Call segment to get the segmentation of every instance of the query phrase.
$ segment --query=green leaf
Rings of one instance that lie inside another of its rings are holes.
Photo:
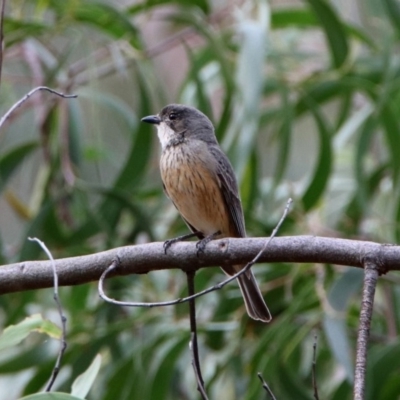
[[[150,385],[151,393],[149,396],[150,399],[160,399],[164,396],[171,384],[172,379],[176,370],[176,366],[179,362],[179,360],[182,356],[182,352],[187,349],[188,343],[188,337],[180,336],[176,338],[171,338],[165,345],[158,349],[158,356],[152,367],[154,371],[154,377],[153,384]]]
[[[102,106],[109,111],[115,113],[115,117],[119,120],[121,119],[125,122],[128,129],[132,129],[136,128],[138,123],[138,119],[131,105],[129,105],[124,101],[118,97],[109,93],[104,93],[104,91],[95,90],[90,88],[81,88],[77,93],[80,100],[84,99],[88,99],[92,103],[96,103]],[[75,106],[78,103],[74,102]]]
[[[7,182],[16,170],[22,163],[26,157],[32,153],[38,146],[38,142],[30,142],[19,146],[11,150],[0,158],[0,192],[2,192]]]
[[[329,46],[331,50],[332,61],[335,68],[340,68],[346,60],[348,54],[349,48],[346,35],[342,24],[330,4],[325,0],[307,0],[314,12],[325,32]]]
[[[154,128],[148,124],[141,123],[136,128],[134,132],[132,132],[133,138],[129,154],[121,171],[115,182],[114,187],[131,191],[135,189],[146,171],[147,164],[150,158],[154,134]],[[138,79],[139,86],[138,95],[141,99],[142,103],[142,110],[140,110],[139,117],[145,116],[150,114],[150,103],[148,98],[149,92],[146,86],[144,77],[139,74]]]
[[[16,325],[12,325],[4,329],[3,333],[0,336],[0,350],[12,347],[18,344],[28,336],[31,332],[35,331],[46,334],[51,337],[59,339],[61,336],[61,329],[56,325],[50,321],[43,319],[40,314],[34,314]]]
[[[115,192],[119,197],[124,190],[127,193],[133,193],[141,181],[146,171],[146,167],[151,155],[152,146],[154,134],[154,128],[148,124],[138,124],[132,133],[133,137],[129,153],[123,167],[114,182],[111,189],[104,191],[108,193]],[[118,218],[121,214],[122,209],[119,201],[107,196],[94,214],[95,220],[91,217],[74,233],[81,241],[97,233],[99,228],[106,230],[111,237],[117,225]],[[147,85],[146,78],[144,72],[138,69],[138,74],[139,96],[141,100],[141,108],[138,112],[139,117],[145,116],[155,112],[151,109],[150,96],[150,91]]]
[[[299,378],[298,374],[294,370],[290,368],[286,365],[282,365],[282,362],[277,365],[281,382],[281,398],[283,399],[310,400],[309,389]],[[273,392],[273,386],[272,389]]]
[[[330,304],[336,311],[343,312],[347,309],[350,300],[355,294],[359,293],[361,286],[362,288],[363,277],[364,275],[362,270],[350,268],[340,276],[335,282],[332,286],[329,292],[328,299]]]
[[[303,207],[307,211],[314,207],[323,194],[328,183],[332,168],[332,153],[331,134],[327,122],[323,117],[318,108],[310,101],[310,109],[315,119],[317,125],[320,142],[320,151],[318,160],[312,180],[305,192],[302,198]]]
[[[300,26],[305,27],[314,26],[318,26],[318,20],[313,12],[310,10],[302,8],[285,8],[281,9],[273,10],[271,16],[271,26],[275,29],[285,28],[289,26]]]
[[[337,313],[325,313],[323,323],[325,334],[328,340],[329,345],[338,362],[344,366],[346,371],[348,380],[351,382],[353,381],[353,365],[351,355],[351,348],[346,325],[346,320],[344,316],[350,300],[356,293],[359,293],[363,280],[363,271],[350,268],[336,280],[328,294],[328,299],[330,304]]]
[[[72,388],[71,395],[76,396],[80,398],[84,398],[88,393],[91,388],[98,373],[100,369],[101,363],[101,355],[97,354],[93,360],[91,364],[85,372],[77,377],[73,383]]]
[[[279,9],[273,10],[271,16],[271,26],[275,29],[280,29],[292,26],[305,28],[310,27],[321,27],[320,22],[316,16],[316,14],[310,10],[302,8],[283,8]],[[374,42],[369,36],[366,31],[354,25],[349,24],[344,21],[340,21],[344,29],[348,34],[374,49],[378,48],[377,47]]]
[[[243,206],[245,213],[252,213],[254,209],[254,203],[258,196],[258,170],[259,172],[258,158],[255,150],[250,156],[241,184],[240,190]]]
[[[349,394],[353,392],[353,389],[351,385],[348,381],[343,381],[334,392],[331,398],[329,399],[334,400],[339,400],[350,399]]]
[[[38,23],[18,20],[8,17],[4,17],[4,36],[6,48],[21,42],[30,37],[34,37],[37,38],[49,28],[46,25]]]
[[[139,2],[133,6],[130,7],[125,11],[131,14],[135,14],[143,11],[147,11],[154,7],[158,7],[163,5],[167,5],[176,4],[180,6],[189,7],[199,7],[207,15],[210,11],[210,7],[207,0],[191,0],[190,2],[186,0],[149,0],[145,1]]]
[[[348,117],[348,112],[352,109],[349,107],[350,101],[350,96],[345,95],[342,103],[342,109],[339,114],[334,142],[334,147],[339,151],[345,147],[351,140],[374,111],[374,109],[371,104],[367,104],[359,110]]]
[[[400,32],[400,5],[398,1],[399,0],[383,0],[382,2],[385,6],[388,18],[392,24],[394,28],[398,31],[398,35]]]
[[[202,60],[198,60],[198,57],[195,57],[194,53],[189,47],[185,45],[185,49],[189,59],[192,67],[188,76],[190,83],[194,83],[196,89],[196,93],[197,107],[213,121],[212,110],[209,99],[205,90],[206,86],[201,77],[201,70],[204,66]]]
[[[356,196],[358,204],[357,205],[364,211],[368,207],[368,203],[369,198],[366,184],[368,181],[366,167],[366,161],[368,157],[371,145],[377,126],[377,120],[375,116],[371,116],[371,117],[367,119],[361,131],[360,137],[357,144],[356,148],[355,165],[355,174],[357,182],[357,189]]]
[[[42,343],[37,344],[33,347],[28,349],[21,345],[21,351],[10,359],[7,358],[0,362],[0,374],[8,374],[17,373],[23,370],[26,370],[30,368],[39,369],[46,363],[51,363],[51,367],[50,371],[46,371],[45,375],[41,381],[42,382],[47,380],[51,372],[51,369],[54,368],[54,355],[49,352],[46,341],[42,341]],[[39,391],[42,386],[41,382],[33,391],[24,392],[28,394]]]
[[[282,101],[283,113],[279,130],[277,136],[279,149],[279,153],[277,159],[276,170],[274,174],[274,181],[275,185],[279,183],[283,177],[285,173],[286,169],[288,165],[288,161],[290,153],[290,149],[292,130],[293,118],[294,114],[292,106],[289,101],[288,95],[289,95],[288,91],[283,88],[281,93]]]
[[[38,214],[25,226],[25,230],[22,235],[24,240],[21,247],[18,255],[20,260],[30,260],[38,258],[41,251],[40,247],[25,239],[28,237],[38,237],[46,243],[46,245],[50,247],[54,245],[64,246],[66,242],[65,241],[67,236],[63,230],[63,223],[59,220],[54,202],[44,202]]]
[[[235,95],[235,82],[233,74],[234,70],[230,62],[228,62],[228,58],[226,50],[226,43],[222,40],[221,36],[216,34],[214,30],[210,28],[206,21],[198,15],[194,15],[186,12],[182,12],[177,15],[172,15],[169,19],[179,23],[183,23],[196,30],[202,35],[206,42],[207,46],[213,57],[214,61],[218,63],[220,70],[220,75],[223,82],[222,84],[224,88],[223,109],[220,120],[216,128],[216,132],[218,139],[222,138],[227,128],[231,122],[232,114],[232,109],[233,99]]]
[[[400,174],[400,159],[399,155],[400,143],[400,126],[397,115],[393,112],[390,101],[382,107],[380,120],[382,125],[384,129],[385,136],[387,141],[387,148],[390,155],[390,162],[392,167],[393,175],[393,182],[395,186],[398,182],[398,178]]]
[[[383,164],[373,171],[370,175],[365,176],[362,184],[358,183],[356,192],[348,203],[343,214],[343,217],[338,224],[338,228],[342,231],[357,235],[359,227],[365,215],[369,210],[368,203],[372,201],[372,198],[379,188],[380,183],[387,173],[388,169],[388,164]],[[362,196],[360,200],[360,193],[362,193]]]
[[[69,16],[73,21],[82,22],[88,25],[91,25],[108,35],[118,39],[123,38],[127,40],[136,48],[141,48],[141,44],[139,38],[139,34],[136,28],[131,22],[126,13],[118,8],[108,4],[99,2],[79,2],[81,1],[68,2],[53,0],[51,4],[53,8],[58,14],[59,18],[65,18],[65,16]]]
[[[395,210],[395,221],[396,221],[394,229],[394,237],[396,238],[396,242],[399,243],[400,241],[400,198],[397,203],[397,206]]]
[[[39,393],[23,397],[19,400],[85,400],[84,398],[73,396],[69,394],[65,393],[57,392],[53,392],[49,393]]]
[[[351,348],[345,320],[339,317],[326,314],[325,313],[323,321],[323,326],[326,338],[334,356],[341,365],[345,368],[347,378],[351,383],[353,380],[353,364],[351,355],[352,353],[352,348]]]
[[[146,385],[147,379],[141,379],[139,368],[144,368],[141,366],[137,366],[134,359],[128,359],[121,357],[116,360],[112,369],[110,375],[106,381],[105,389],[102,395],[102,400],[115,400],[115,392],[125,394],[124,398],[129,399],[145,399],[144,393],[149,385]]]
[[[367,385],[367,399],[377,399],[382,397],[380,395],[389,378],[394,375],[398,377],[400,369],[400,347],[396,344],[385,344],[384,346],[380,345],[370,350],[368,357],[368,366],[366,379]]]
[[[298,101],[295,110],[298,117],[308,111],[310,107],[310,101],[320,106],[325,103],[335,98],[343,93],[344,86],[341,80],[323,80],[314,82],[305,89],[304,94],[301,92],[302,95]]]

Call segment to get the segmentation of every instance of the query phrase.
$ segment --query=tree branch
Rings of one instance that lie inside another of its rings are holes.
[[[198,257],[196,245],[193,241],[188,243],[182,242],[176,243],[169,249],[168,254],[164,253],[163,243],[159,242],[133,246],[127,246],[89,255],[55,260],[60,286],[66,286],[82,284],[93,281],[98,281],[101,275],[115,259],[119,259],[120,263],[117,269],[109,276],[147,273],[151,271],[179,268],[185,271],[191,271],[206,267],[236,264],[244,264],[252,260],[264,245],[267,238],[243,238],[239,239],[227,238],[210,242],[207,246],[205,252]],[[256,262],[326,263],[350,266],[362,268],[367,258],[373,261],[382,275],[390,270],[400,270],[400,246],[389,245],[363,241],[307,236],[277,237],[272,241]],[[53,273],[50,261],[27,261],[0,267],[0,294],[53,287]]]
[[[356,359],[354,389],[354,400],[364,400],[366,367],[367,363],[367,351],[370,328],[372,316],[375,290],[378,278],[378,269],[375,263],[369,260],[365,262],[364,280],[364,284],[362,297],[362,301],[359,326],[357,338]]]
[[[190,318],[190,322],[191,338],[189,346],[191,350],[192,356],[192,367],[193,367],[197,383],[197,388],[203,400],[209,400],[205,390],[204,383],[201,370],[199,353],[198,349],[197,332],[197,324],[196,317],[195,300],[193,297],[189,302]],[[188,295],[192,297],[195,293],[195,287],[194,282],[195,272],[187,272]]]

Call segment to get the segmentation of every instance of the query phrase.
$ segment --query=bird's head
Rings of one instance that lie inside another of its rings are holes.
[[[207,116],[195,108],[178,104],[170,104],[163,108],[159,114],[143,117],[141,121],[156,125],[160,141],[163,149],[178,138],[192,138],[205,141],[211,143],[216,143],[213,125]]]

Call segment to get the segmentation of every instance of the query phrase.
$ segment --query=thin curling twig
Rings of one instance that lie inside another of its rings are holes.
[[[161,302],[132,302],[120,301],[112,299],[105,294],[103,286],[107,275],[116,269],[120,261],[114,260],[106,270],[102,274],[98,283],[98,288],[99,296],[105,301],[115,305],[133,307],[152,307],[169,306],[178,304],[192,300],[214,291],[222,289],[225,286],[232,281],[236,279],[241,275],[246,273],[258,260],[276,235],[280,227],[288,214],[293,199],[289,198],[285,207],[284,213],[268,239],[267,239],[262,247],[255,257],[240,271],[221,282],[211,287],[192,295],[182,298]]]
[[[267,383],[262,376],[260,372],[258,372],[257,375],[261,382],[262,382],[262,386],[266,391],[271,399],[272,400],[276,400],[276,398],[273,393],[269,387]]]
[[[54,292],[53,297],[57,305],[58,312],[60,317],[62,329],[62,334],[60,342],[60,348],[56,362],[56,363],[53,369],[52,374],[48,383],[45,390],[46,392],[50,391],[58,375],[60,368],[62,357],[65,351],[67,346],[66,337],[66,317],[64,316],[60,300],[58,294],[58,277],[54,261],[52,255],[44,243],[36,237],[34,238],[29,237],[28,240],[37,242],[47,255],[51,261],[53,269],[54,283]]]
[[[10,117],[11,114],[25,102],[34,94],[39,91],[47,91],[60,97],[65,98],[75,98],[78,96],[76,95],[69,95],[61,93],[53,89],[49,88],[45,86],[40,86],[33,89],[14,104],[6,113],[0,120],[0,129],[1,129],[6,120]]]
[[[362,295],[362,301],[357,339],[354,388],[354,400],[364,400],[365,382],[367,359],[367,348],[373,309],[374,295],[378,277],[378,268],[375,263],[367,260],[364,267],[364,283]]]
[[[315,400],[319,400],[318,390],[317,386],[316,375],[316,359],[317,339],[318,339],[317,335],[314,336],[313,351],[312,371],[312,384],[314,392],[314,396]]]
[[[197,334],[196,318],[195,303],[195,299],[189,299],[190,321],[190,326],[191,336],[190,347],[192,355],[192,364],[196,378],[197,384],[197,389],[200,393],[203,400],[208,400],[207,394],[206,394],[204,386],[204,382],[201,371],[199,355],[198,349]],[[194,281],[195,272],[187,272],[188,293],[191,297],[195,292]]]

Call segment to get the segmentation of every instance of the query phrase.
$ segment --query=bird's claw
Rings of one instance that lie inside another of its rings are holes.
[[[163,244],[164,254],[167,254],[167,252],[169,248],[170,247],[176,242],[178,241],[175,239],[168,239],[170,240],[166,240]]]
[[[217,237],[219,234],[220,236],[220,231],[218,231],[214,233],[205,237],[197,242],[196,245],[197,252],[196,253],[197,257],[199,257],[200,253],[204,253],[206,245],[211,241]]]
[[[205,249],[206,246],[208,242],[207,238],[204,238],[196,243],[196,254],[198,258],[201,253],[204,253]]]

